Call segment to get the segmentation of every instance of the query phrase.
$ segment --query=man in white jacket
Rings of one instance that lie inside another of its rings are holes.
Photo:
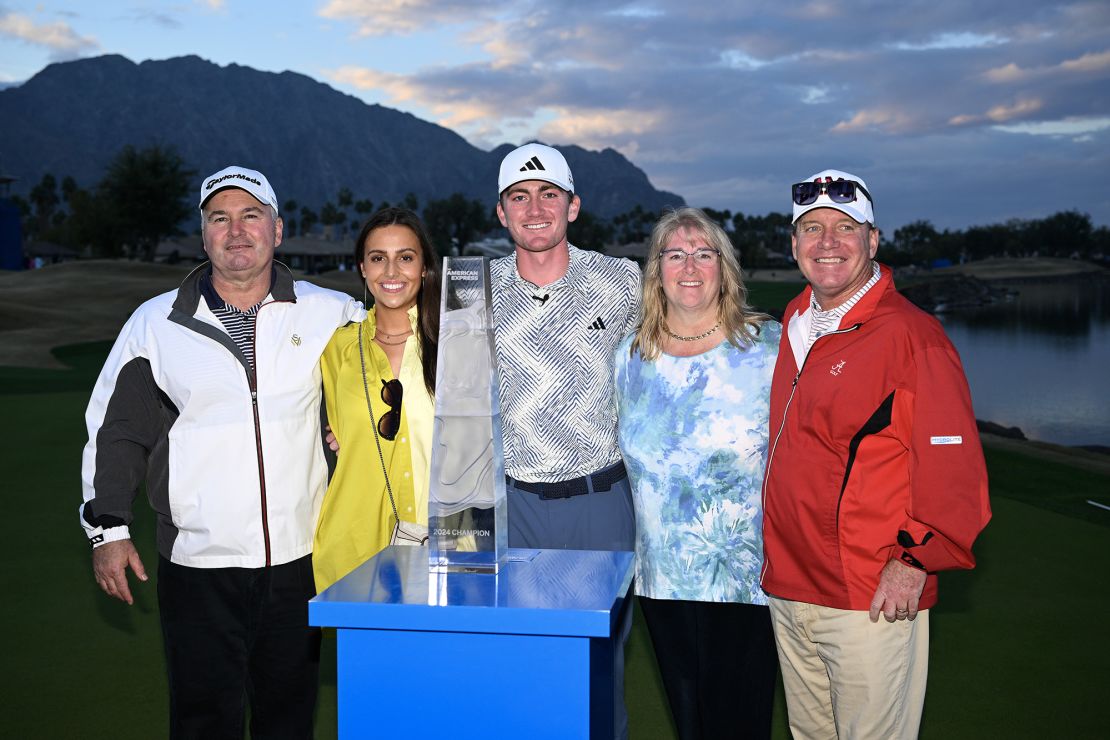
[[[132,604],[127,569],[146,582],[146,570],[130,538],[131,506],[143,477],[157,520],[158,596],[170,691],[171,737],[242,737],[245,697],[250,703],[252,737],[310,737],[318,676],[319,632],[307,625],[307,600],[314,595],[311,559],[313,528],[327,477],[320,432],[320,355],[335,329],[365,314],[350,297],[294,280],[287,267],[273,260],[283,232],[275,193],[262,173],[233,165],[203,180],[200,193],[203,243],[210,261],[194,270],[178,289],[142,304],[123,327],[96,384],[86,415],[90,439],[83,454],[81,522],[90,540],[95,581],[108,595]]]

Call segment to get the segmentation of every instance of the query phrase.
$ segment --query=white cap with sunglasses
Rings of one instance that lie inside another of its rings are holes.
[[[846,172],[830,169],[818,173],[792,186],[793,212],[792,222],[796,222],[803,215],[809,211],[819,208],[833,208],[846,214],[859,223],[869,223],[875,225],[873,202],[866,184],[863,179]]]

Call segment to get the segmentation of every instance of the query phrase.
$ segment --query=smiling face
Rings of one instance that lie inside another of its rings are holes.
[[[239,283],[253,279],[270,270],[275,250],[282,240],[282,220],[275,217],[270,206],[263,204],[245,191],[235,188],[230,188],[214,194],[205,204],[202,234],[204,249],[212,263],[213,272],[219,279]]]
[[[425,270],[419,238],[411,229],[402,225],[391,225],[373,229],[363,242],[363,258],[360,264],[360,270],[370,292],[374,297],[376,305],[393,309],[407,310],[416,303]]]
[[[715,316],[721,290],[721,274],[720,259],[714,248],[700,231],[684,226],[674,232],[660,254],[660,274],[662,289],[668,305],[668,311],[681,310],[695,316],[710,312]]]
[[[497,205],[497,214],[502,225],[507,228],[516,247],[529,252],[545,252],[561,245],[565,246],[568,224],[576,219],[579,211],[580,201],[578,197],[548,182],[537,180],[528,180],[511,185],[501,196]]]
[[[842,304],[866,284],[872,274],[871,262],[878,249],[879,231],[866,223],[860,224],[841,211],[830,208],[819,208],[807,212],[798,219],[792,239],[793,254],[802,273],[812,287],[815,298],[823,310],[830,310]]]

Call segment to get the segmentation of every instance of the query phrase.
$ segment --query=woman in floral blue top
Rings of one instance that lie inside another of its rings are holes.
[[[636,588],[654,647],[680,738],[769,737],[777,660],[766,597],[759,585],[762,556],[761,486],[768,441],[769,393],[781,326],[750,308],[733,247],[723,230],[700,210],[685,208],[666,214],[654,227],[643,283],[642,325],[617,348],[614,368],[619,420],[619,440],[633,490],[637,528]]]

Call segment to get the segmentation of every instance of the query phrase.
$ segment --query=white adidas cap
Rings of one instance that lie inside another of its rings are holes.
[[[536,143],[530,143],[513,150],[503,160],[500,166],[498,189],[499,195],[516,183],[529,180],[540,180],[551,183],[571,193],[574,193],[574,182],[569,166],[561,153],[552,147]]]
[[[230,166],[215,173],[204,180],[201,187],[199,208],[203,210],[204,204],[216,193],[229,188],[236,188],[246,191],[261,203],[272,207],[276,213],[279,209],[276,195],[265,176],[260,172],[238,166]]]

